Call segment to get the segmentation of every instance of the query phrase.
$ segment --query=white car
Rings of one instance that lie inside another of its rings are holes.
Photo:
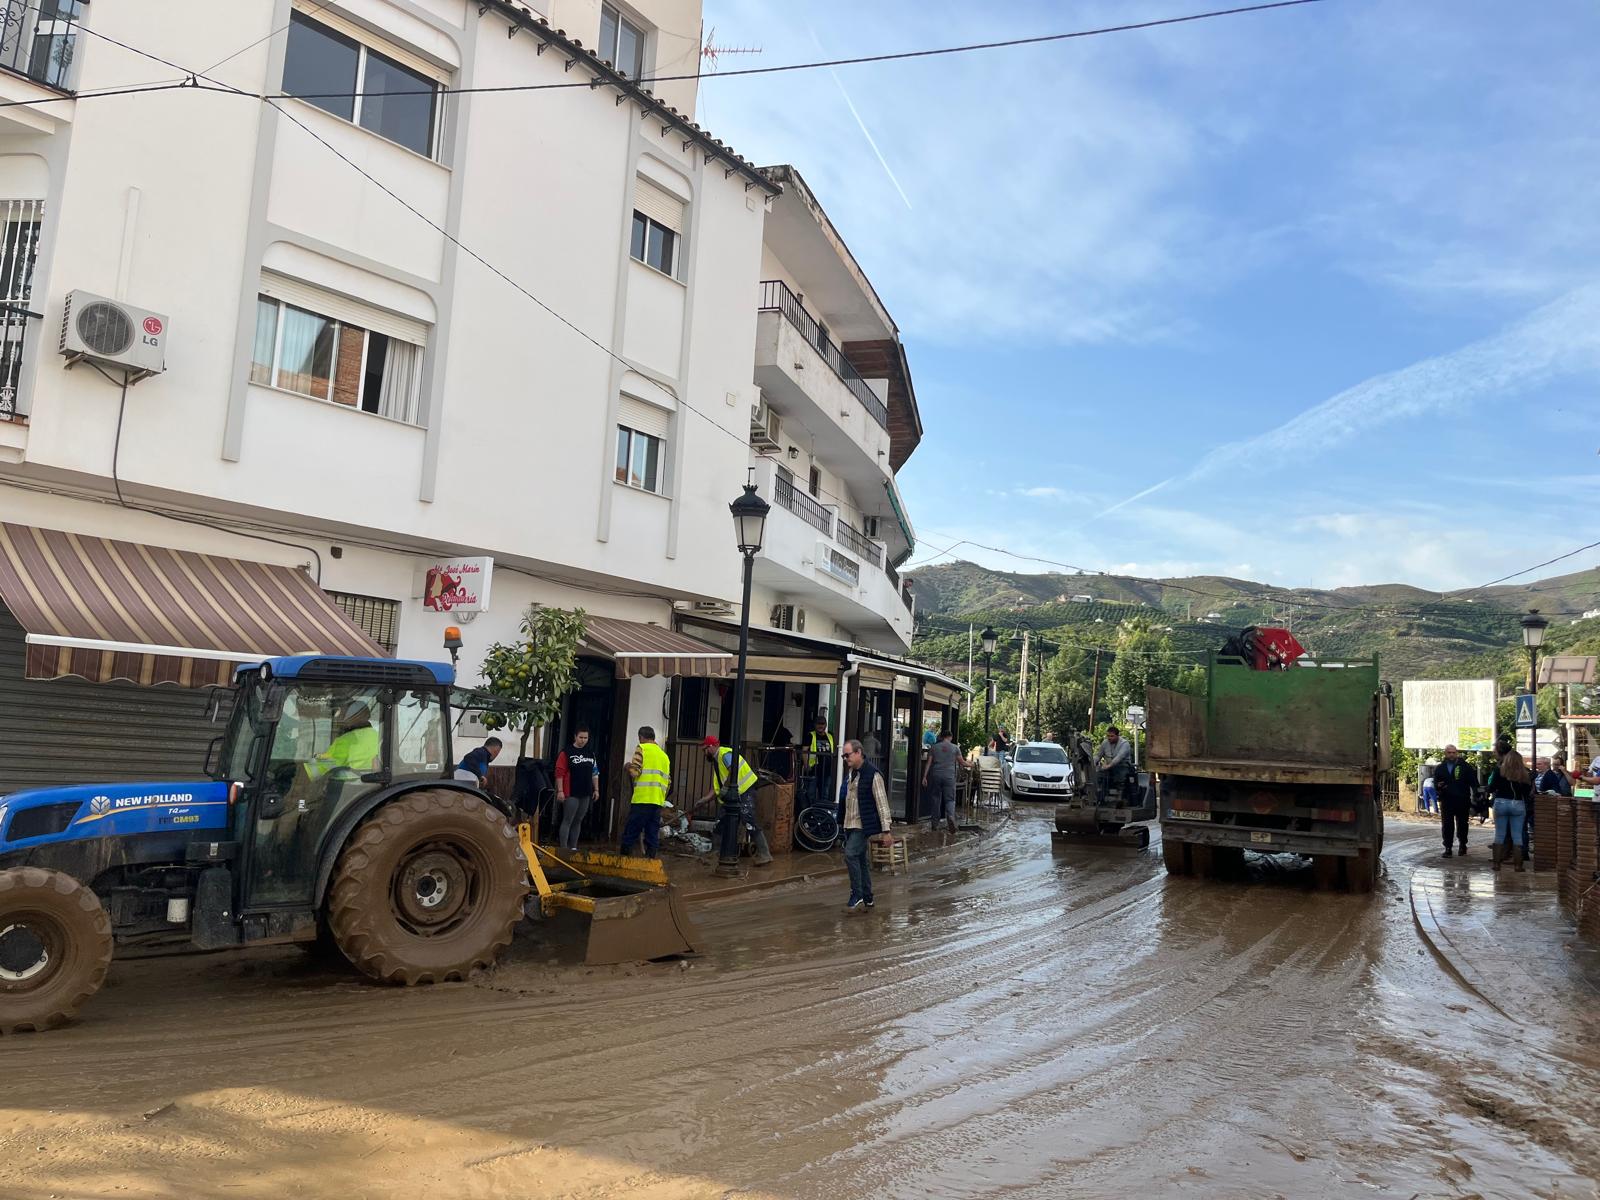
[[[1005,785],[1015,799],[1053,801],[1064,798],[1073,788],[1074,770],[1065,750],[1060,744],[1045,742],[1028,742],[1017,746],[1005,769]]]

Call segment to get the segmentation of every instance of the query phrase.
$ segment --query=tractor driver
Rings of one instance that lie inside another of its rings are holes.
[[[373,769],[381,754],[381,734],[372,722],[372,711],[368,700],[357,698],[342,705],[334,720],[336,735],[325,750],[314,759],[306,763],[307,777],[314,780],[342,767],[359,774]]]
[[[1115,726],[1111,726],[1096,753],[1096,763],[1099,773],[1101,795],[1121,795],[1132,768],[1131,758],[1132,748],[1130,743],[1120,738],[1120,730]]]

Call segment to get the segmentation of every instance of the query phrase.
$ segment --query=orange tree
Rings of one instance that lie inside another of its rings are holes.
[[[496,711],[484,713],[483,722],[490,729],[520,730],[519,758],[526,758],[529,738],[533,731],[560,715],[562,701],[575,683],[577,649],[586,628],[586,613],[581,609],[568,611],[531,604],[522,617],[519,639],[489,646],[481,667],[485,691],[500,698],[502,703]]]

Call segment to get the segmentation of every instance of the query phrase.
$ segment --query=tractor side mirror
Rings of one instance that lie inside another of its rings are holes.
[[[207,704],[206,715],[207,722],[213,724],[217,722],[220,713],[221,697],[219,690],[215,687],[211,689]]]
[[[203,772],[208,778],[217,779],[217,760],[219,756],[219,750],[223,740],[220,735],[209,742],[204,762]]]

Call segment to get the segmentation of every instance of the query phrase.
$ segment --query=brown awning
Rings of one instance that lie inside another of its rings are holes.
[[[351,623],[304,573],[296,569],[0,522],[0,597],[27,633],[26,675],[39,680],[74,675],[95,682],[167,683],[196,687],[229,682],[237,664],[274,656],[307,653],[383,657],[385,652]]]
[[[590,649],[615,660],[617,678],[662,676],[673,677],[726,677],[733,673],[735,656],[708,644],[659,626],[611,618],[589,617],[583,641]]]

